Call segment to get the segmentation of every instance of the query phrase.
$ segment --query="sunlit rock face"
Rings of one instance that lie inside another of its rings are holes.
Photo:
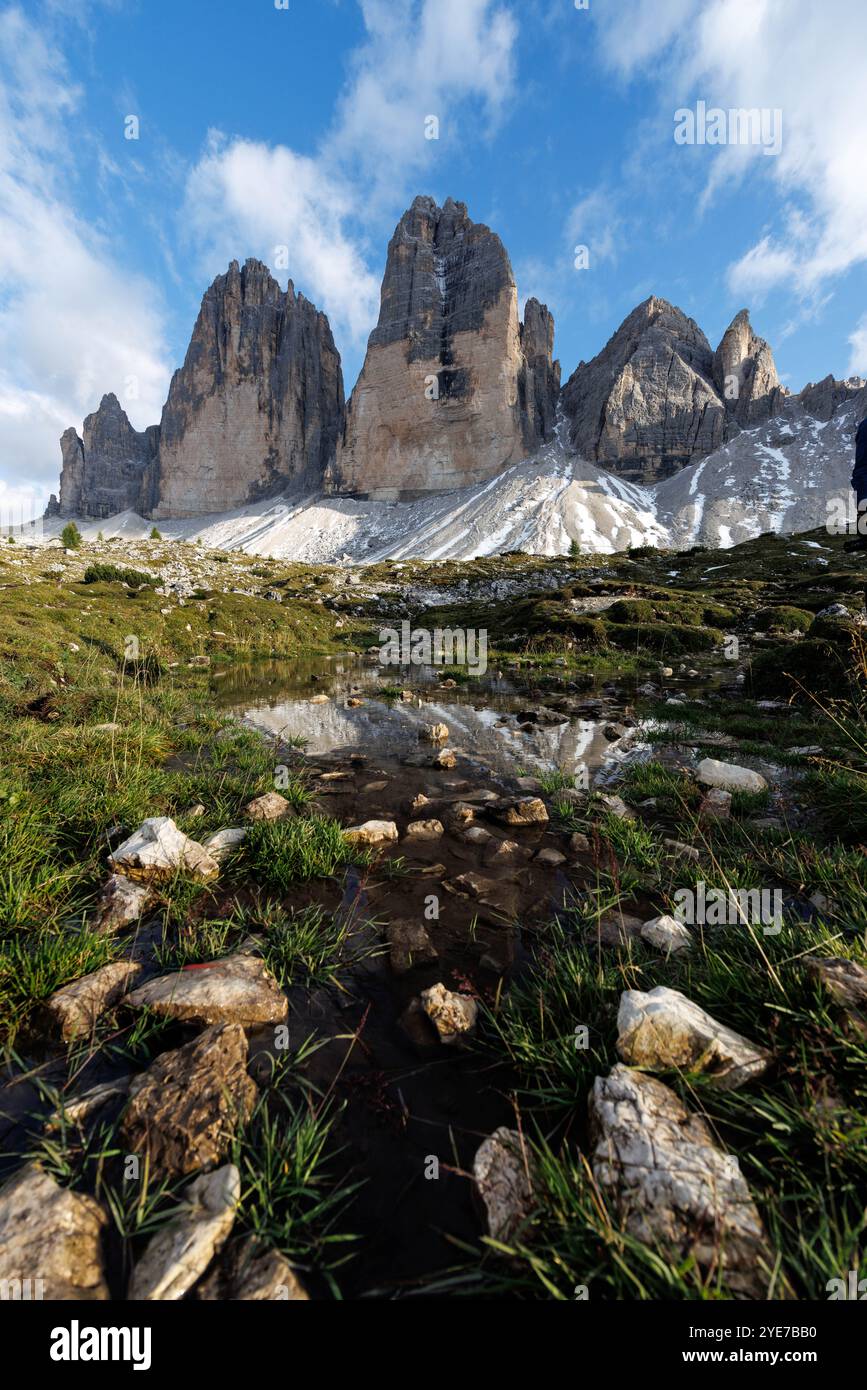
[[[511,264],[501,241],[488,227],[470,221],[465,205],[449,199],[441,208],[430,197],[418,197],[401,219],[389,246],[378,324],[370,336],[364,366],[348,406],[345,432],[334,464],[327,472],[327,490],[379,498],[402,498],[476,484],[496,476],[504,467],[525,457],[552,436],[559,386],[559,364],[553,362],[553,320],[545,307],[530,299],[522,325]]]
[[[344,401],[341,365],[326,316],[289,284],[285,294],[262,262],[249,259],[242,268],[233,261],[226,274],[218,277],[205,294],[183,366],[174,375],[162,416],[158,462],[147,472],[139,510],[155,517],[186,517],[227,510],[300,484],[321,488],[323,475],[343,427]]]

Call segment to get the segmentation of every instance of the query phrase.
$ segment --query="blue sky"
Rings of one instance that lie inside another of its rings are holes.
[[[289,271],[276,271],[328,312],[343,357],[347,394],[355,381],[375,316],[387,242],[397,219],[416,193],[457,197],[500,234],[510,254],[521,296],[536,294],[554,311],[564,381],[580,359],[593,356],[637,302],[655,292],[695,317],[714,344],[743,305],[774,349],[781,378],[794,389],[827,374],[867,373],[867,103],[863,102],[867,7],[856,0],[592,0],[377,0],[197,0],[50,0],[9,6],[0,1],[0,499],[32,493],[40,504],[57,483],[60,435],[114,389],[138,428],[157,421],[171,372],[181,362],[203,291],[230,259],[257,256],[273,265],[275,246],[289,247]],[[782,151],[769,157],[757,146],[676,145],[673,135],[676,110],[717,105],[782,111]],[[578,243],[588,246],[589,269],[573,266]],[[439,119],[439,139],[425,139],[425,118]],[[139,121],[139,139],[123,138],[129,115]]]

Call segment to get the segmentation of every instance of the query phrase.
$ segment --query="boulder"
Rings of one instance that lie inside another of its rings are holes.
[[[618,1014],[617,1051],[623,1062],[650,1070],[677,1070],[705,1073],[713,1084],[722,1089],[734,1089],[763,1074],[771,1062],[770,1054],[719,1022],[680,992],[664,986],[658,986],[646,993],[632,990],[622,992]]]
[[[260,1245],[254,1237],[248,1237],[227,1249],[216,1267],[201,1280],[195,1291],[197,1299],[203,1301],[308,1301],[309,1297],[302,1283],[283,1254],[276,1250]]]
[[[529,1146],[518,1131],[500,1127],[484,1140],[476,1152],[473,1165],[473,1175],[476,1186],[485,1208],[488,1232],[492,1239],[506,1243],[515,1235],[531,1214],[534,1203],[534,1166]]]
[[[540,798],[531,796],[518,799],[495,812],[496,818],[503,824],[510,826],[529,826],[548,823],[549,817],[547,809],[544,803]]]
[[[272,790],[250,801],[245,808],[245,815],[252,821],[270,821],[279,820],[294,815],[294,809],[288,800],[275,790]]]
[[[130,1087],[130,1099],[122,1121],[122,1139],[130,1151],[147,1153],[154,1171],[174,1177],[217,1166],[224,1157],[238,1123],[248,1118],[256,1102],[257,1086],[247,1071],[248,1043],[243,1029],[238,1023],[214,1025],[180,1048],[161,1054],[142,1075],[135,1078]]]
[[[737,765],[725,763],[711,758],[705,758],[699,764],[696,770],[697,781],[703,785],[729,791],[743,791],[751,793],[758,793],[767,790],[768,784],[760,774],[751,769]]]
[[[692,945],[692,939],[687,929],[671,915],[662,915],[645,923],[642,927],[640,935],[643,940],[667,954],[676,953],[680,951],[690,949]]]
[[[101,1237],[108,1225],[107,1214],[92,1197],[61,1186],[38,1163],[30,1162],[19,1170],[0,1190],[0,1281],[30,1281],[31,1296],[49,1300],[106,1301],[110,1296],[106,1281]],[[40,1292],[33,1292],[34,1282]]]
[[[219,869],[217,862],[202,846],[185,835],[170,817],[156,817],[145,820],[138,830],[118,847],[108,861],[115,871],[133,880],[151,883],[165,881],[182,871],[199,880],[207,880],[217,876]]]
[[[142,971],[142,965],[125,960],[108,963],[97,970],[63,987],[49,998],[45,1006],[48,1017],[65,1042],[92,1032],[99,1017],[121,1001]]]
[[[407,827],[404,838],[408,841],[427,841],[439,839],[444,833],[444,827],[438,819],[429,819],[410,822]]]
[[[390,950],[390,965],[395,974],[402,975],[408,973],[411,969],[434,963],[438,960],[438,954],[432,943],[428,932],[422,923],[412,919],[400,919],[390,923],[385,929],[385,934]]]
[[[112,874],[106,882],[96,909],[92,928],[100,934],[111,934],[139,920],[150,898],[150,889],[146,883],[137,883],[122,874]]]
[[[420,993],[422,1007],[436,1029],[441,1042],[445,1044],[452,1044],[458,1041],[461,1036],[473,1030],[477,1021],[478,1007],[476,1001],[469,996],[448,991],[442,983],[438,983]]]
[[[711,1280],[721,1269],[725,1284],[734,1296],[755,1299],[767,1298],[773,1264],[759,1214],[735,1158],[723,1152],[703,1118],[689,1111],[671,1089],[652,1077],[616,1064],[608,1077],[596,1077],[590,1096],[589,1111],[593,1147],[593,1176],[632,1237],[660,1250],[678,1262],[693,1258],[704,1276]]]
[[[244,828],[224,828],[207,837],[202,843],[207,852],[220,864],[230,857],[246,838],[248,831]]]
[[[398,827],[394,821],[375,819],[344,829],[343,836],[350,844],[364,848],[377,848],[396,843],[399,837]]]
[[[152,1237],[132,1273],[127,1296],[129,1301],[175,1301],[183,1298],[205,1271],[231,1232],[241,1191],[239,1171],[232,1165],[225,1165],[192,1181],[184,1193],[183,1210]]]
[[[203,1027],[221,1023],[237,1023],[246,1028],[284,1021],[288,1011],[288,1001],[262,960],[247,954],[238,953],[214,962],[190,966],[147,982],[127,996],[126,1003],[136,1009],[148,1008],[159,1016]]]

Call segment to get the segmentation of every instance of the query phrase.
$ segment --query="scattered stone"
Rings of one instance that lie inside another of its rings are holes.
[[[439,722],[432,724],[422,724],[419,728],[419,737],[423,740],[430,742],[445,742],[449,737],[449,731],[448,727],[445,723]]]
[[[227,1238],[232,1228],[240,1195],[240,1176],[237,1168],[230,1164],[196,1178],[184,1193],[184,1210],[151,1238],[132,1274],[127,1296],[130,1301],[174,1301],[183,1298],[206,1269]]]
[[[47,1123],[48,1130],[55,1130],[64,1126],[75,1125],[80,1128],[90,1123],[99,1112],[109,1105],[126,1099],[132,1079],[132,1075],[128,1074],[114,1080],[96,1085],[79,1094],[68,1097],[62,1096],[58,1111]]]
[[[469,996],[448,991],[441,982],[421,992],[421,1004],[428,1017],[435,1026],[441,1042],[445,1044],[452,1044],[459,1040],[460,1036],[473,1030],[477,1021],[478,1007],[476,1001]]]
[[[93,929],[99,934],[112,934],[140,918],[150,898],[150,888],[145,884],[135,882],[121,874],[112,874],[106,882],[95,911]]]
[[[210,1028],[180,1048],[161,1054],[144,1073],[133,1080],[121,1132],[129,1151],[147,1153],[153,1169],[174,1177],[215,1166],[222,1160],[238,1123],[248,1118],[255,1104],[258,1087],[247,1071],[248,1044],[243,1028],[238,1024],[222,1024]]]
[[[675,857],[689,858],[696,861],[700,860],[700,852],[697,848],[676,840],[665,838],[663,844]]]
[[[606,812],[615,816],[620,819],[635,819],[634,813],[626,804],[621,797],[614,795],[601,795],[599,799],[602,807]]]
[[[759,1214],[734,1156],[724,1153],[703,1118],[687,1110],[675,1093],[656,1079],[616,1064],[608,1077],[596,1077],[588,1106],[594,1143],[593,1174],[605,1194],[611,1196],[628,1233],[647,1245],[660,1246],[679,1262],[691,1256],[703,1273],[712,1278],[721,1268],[728,1288],[738,1296],[754,1299],[767,1298],[772,1264]]]
[[[456,755],[451,750],[442,749],[435,754],[431,762],[431,766],[438,769],[451,769],[455,767],[457,762]]]
[[[194,965],[150,981],[127,996],[126,1004],[136,1009],[149,1008],[160,1016],[204,1027],[221,1023],[238,1023],[243,1027],[282,1022],[287,1016],[289,1002],[262,960],[250,955],[238,953],[204,965]]]
[[[483,827],[471,824],[461,832],[461,837],[464,842],[473,845],[487,846],[492,842],[493,838],[490,832]]]
[[[343,834],[345,839],[351,844],[363,847],[375,848],[397,842],[398,838],[398,829],[396,823],[392,821],[373,819],[355,826],[344,829]]]
[[[516,779],[517,784],[524,792],[535,794],[540,794],[543,790],[543,784],[538,778],[531,776],[521,776]]]
[[[431,806],[437,804],[423,793],[417,793],[408,804],[408,811],[410,815],[417,815],[422,811]]]
[[[670,915],[662,915],[645,923],[641,931],[642,940],[669,954],[692,948],[692,939],[686,927]]]
[[[508,1242],[526,1221],[533,1210],[533,1162],[529,1148],[518,1131],[500,1127],[484,1140],[476,1152],[473,1165],[473,1176],[486,1213],[488,1233],[494,1240]]]
[[[444,833],[443,823],[436,819],[412,821],[407,826],[405,840],[426,841],[440,838]]]
[[[722,821],[729,821],[731,812],[732,794],[722,788],[714,787],[707,793],[700,806],[700,818]]]
[[[65,1042],[92,1033],[98,1019],[125,996],[130,986],[141,973],[142,965],[125,960],[108,963],[97,970],[65,986],[50,997],[45,1006],[48,1017]]]
[[[294,815],[294,809],[288,800],[275,790],[271,790],[249,802],[243,810],[247,818],[253,821],[273,821],[283,819]]]
[[[751,769],[734,764],[725,763],[711,758],[705,758],[699,764],[696,770],[696,779],[703,785],[730,791],[736,790],[757,793],[767,790],[768,784],[760,774]]]
[[[806,968],[825,988],[835,1001],[857,1014],[863,1008],[867,1011],[867,970],[858,963],[844,957],[817,958],[808,956],[805,960]]]
[[[641,918],[614,909],[602,915],[595,929],[590,929],[591,939],[599,939],[603,945],[614,947],[624,946],[631,940],[639,938],[644,924]]]
[[[363,794],[373,794],[383,791],[388,785],[388,779],[380,779],[365,784],[361,789]]]
[[[545,804],[539,797],[525,797],[517,800],[507,805],[496,812],[496,818],[503,824],[517,826],[549,823],[549,816]]]
[[[330,702],[330,698],[327,694],[321,693],[311,697],[309,702],[312,704],[322,704]]]
[[[467,872],[443,883],[443,887],[448,891],[463,896],[469,897],[498,914],[510,918],[516,917],[520,907],[520,895],[517,887],[501,880],[486,877],[474,872]]]
[[[483,850],[482,859],[486,867],[519,863],[527,859],[531,853],[529,849],[511,840],[497,840],[487,832],[483,832],[487,838]]]
[[[617,1052],[625,1063],[650,1070],[678,1069],[682,1071],[706,1073],[711,1081],[722,1089],[734,1089],[763,1074],[771,1062],[770,1054],[719,1022],[680,992],[664,986],[658,986],[646,993],[632,990],[622,992],[618,1014]]]
[[[620,723],[606,723],[603,728],[603,736],[610,742],[618,741],[625,736],[628,731],[624,725]]]
[[[220,1265],[202,1279],[194,1292],[198,1300],[207,1301],[308,1301],[309,1297],[303,1285],[284,1255],[277,1250],[260,1246],[252,1236],[231,1247]]]
[[[203,841],[203,846],[211,856],[221,864],[235,851],[246,838],[247,830],[242,827],[237,828],[225,828],[213,833]]]
[[[591,849],[590,841],[586,835],[580,832],[574,832],[570,838],[569,849],[571,854],[578,854],[589,853]]]
[[[351,697],[347,699],[346,704],[348,708],[355,708],[363,706],[365,702],[361,699],[356,697]]]
[[[390,965],[395,974],[402,975],[414,968],[435,963],[438,959],[438,955],[425,928],[420,922],[409,919],[399,919],[389,924],[384,931],[390,948]]]
[[[544,848],[539,850],[535,857],[535,862],[547,868],[557,868],[566,862],[566,856],[552,848]]]
[[[217,876],[219,865],[202,846],[182,833],[170,817],[157,817],[146,819],[136,832],[114,850],[109,859],[112,870],[134,880],[148,882],[159,882],[172,878],[180,869],[200,880],[207,880]]]
[[[106,1281],[102,1251],[102,1233],[108,1225],[108,1216],[92,1197],[61,1186],[38,1163],[30,1162],[18,1171],[0,1190],[0,1280],[7,1289],[10,1281],[30,1281],[31,1296],[47,1300],[106,1301],[110,1296]],[[32,1281],[39,1281],[39,1293],[33,1294]]]

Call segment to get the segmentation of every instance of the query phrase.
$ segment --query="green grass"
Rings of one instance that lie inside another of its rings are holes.
[[[369,854],[348,844],[339,821],[323,816],[309,816],[266,822],[254,822],[243,845],[243,859],[247,872],[260,887],[271,892],[286,894],[297,884],[316,879],[329,878],[350,863],[363,863],[369,859]]]
[[[0,943],[0,1040],[5,1047],[13,1044],[18,1033],[31,1022],[35,1010],[65,984],[93,971],[113,959],[117,952],[117,945],[112,939],[88,933],[69,933],[58,935],[44,932],[35,937],[21,932]]]

